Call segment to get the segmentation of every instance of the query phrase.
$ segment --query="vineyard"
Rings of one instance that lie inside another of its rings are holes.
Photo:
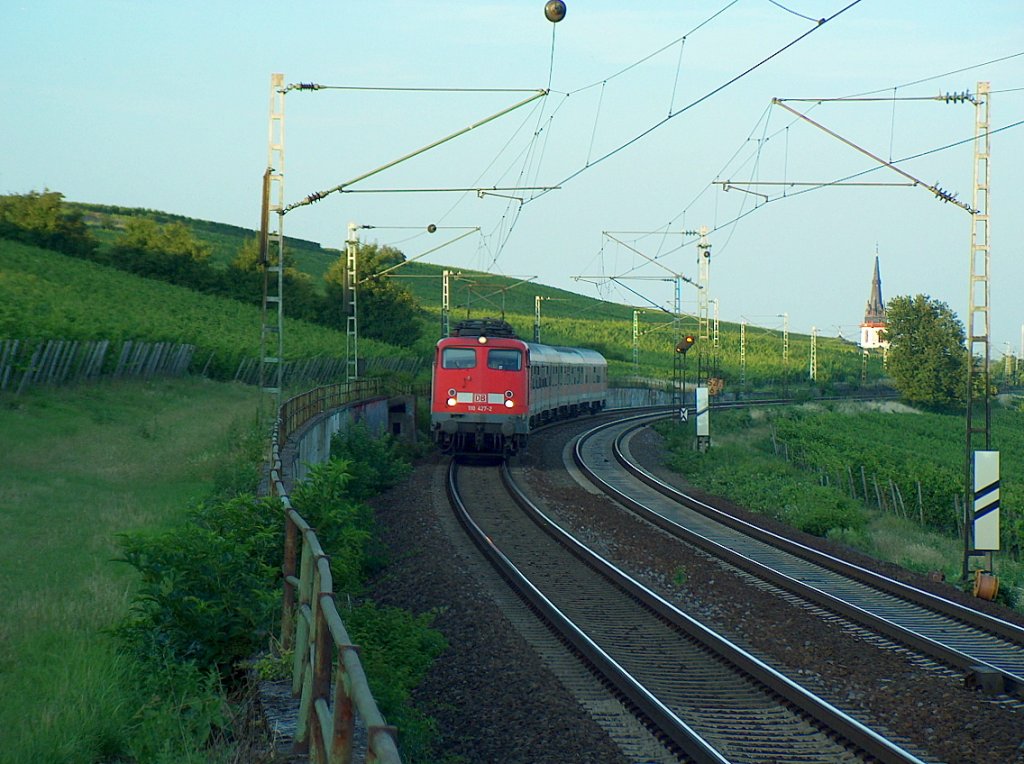
[[[238,376],[241,365],[258,354],[258,297],[247,306],[227,283],[211,294],[205,282],[217,277],[254,238],[256,231],[156,211],[64,202],[69,214],[80,215],[84,229],[99,243],[95,258],[106,266],[131,221],[148,220],[157,225],[184,226],[211,254],[212,272],[175,288],[159,281],[156,273],[142,273],[150,279],[134,279],[124,273],[33,249],[26,242],[2,241],[3,289],[9,295],[0,317],[0,338],[33,340],[37,339],[172,342],[196,345],[195,358],[209,363],[209,374],[222,380]],[[698,333],[697,317],[684,314],[678,321],[656,307],[636,311],[637,339],[633,337],[634,308],[545,286],[480,272],[458,271],[451,275],[451,321],[466,317],[505,316],[525,339],[534,337],[535,300],[542,301],[541,341],[552,344],[594,347],[608,357],[613,380],[638,379],[661,387],[674,378],[674,346],[678,333]],[[742,354],[739,325],[723,322],[690,353],[681,370],[692,382],[698,369],[722,380],[726,396],[765,390],[779,394],[815,395],[812,391],[838,392],[878,385],[884,374],[881,354],[864,355],[856,345],[838,338],[817,338],[815,380],[810,380],[811,337],[791,332],[786,344],[780,319],[778,327],[745,326]],[[286,315],[318,320],[319,326],[294,317],[287,319],[285,354],[290,361],[341,356],[344,337],[331,329],[342,322],[320,314],[324,307],[302,307],[314,294],[325,295],[324,272],[341,254],[309,241],[287,239],[286,254],[311,281],[285,300]],[[360,326],[361,357],[414,356],[424,370],[441,327],[442,266],[410,261],[391,273],[391,282],[410,292],[420,315],[407,319],[422,327],[421,338],[404,351],[372,341],[373,321],[364,316]],[[59,193],[17,202],[52,203]],[[243,278],[251,291],[249,274],[237,273],[237,280]],[[118,267],[132,270],[131,262],[119,262]]]
[[[215,379],[233,379],[243,362],[259,357],[260,308],[234,300],[203,294],[150,279],[142,278],[94,263],[11,241],[0,240],[0,338],[29,340],[110,341],[145,340],[151,342],[188,343],[197,347],[193,356]],[[336,358],[345,356],[345,334],[301,321],[285,319],[286,359]],[[366,339],[359,344],[363,357],[402,357],[415,360],[414,354]]]
[[[950,580],[960,577],[963,550],[964,424],[962,416],[919,412],[893,404],[814,403],[797,407],[717,412],[712,415],[713,448],[704,454],[694,451],[691,432],[668,424],[659,428],[669,441],[669,462],[693,484],[812,534],[822,536],[920,572],[942,571]],[[1007,595],[1024,584],[1024,485],[1020,477],[1024,464],[1024,400],[1005,397],[993,406],[992,447],[1000,452],[1001,552],[997,554],[996,569],[1007,584]]]
[[[451,322],[468,317],[504,315],[520,336],[529,339],[534,335],[536,297],[541,299],[540,339],[544,343],[590,347],[606,355],[613,378],[640,377],[666,382],[673,378],[674,348],[679,333],[699,331],[697,317],[686,315],[676,324],[669,313],[650,308],[638,314],[637,365],[633,363],[633,308],[537,284],[522,284],[513,288],[514,279],[463,270],[451,278]],[[868,385],[877,386],[884,373],[882,354],[877,350],[866,357],[858,346],[834,337],[817,337],[817,378],[814,386],[809,379],[811,336],[790,332],[788,354],[784,354],[782,318],[777,327],[746,326],[745,351],[741,360],[740,325],[720,321],[718,348],[713,347],[713,337],[687,354],[688,374],[692,383],[701,352],[713,375],[725,379],[725,393],[740,394],[763,390],[794,392],[816,386],[826,390],[862,388],[862,374]],[[399,269],[394,277],[412,292],[418,303],[430,314],[427,336],[439,337],[443,267],[416,262]]]
[[[821,409],[775,410],[770,417],[774,453],[820,476],[821,482],[832,485],[880,511],[895,513],[946,534],[962,534],[964,467],[964,420],[959,416],[917,413],[895,414],[876,411],[843,412],[834,407]],[[1018,479],[1024,469],[1024,411],[1019,407],[997,406],[993,408],[992,431],[993,448],[1000,451],[1002,547],[1017,561],[1024,551],[1024,521],[1020,509],[1024,500],[1024,487]]]

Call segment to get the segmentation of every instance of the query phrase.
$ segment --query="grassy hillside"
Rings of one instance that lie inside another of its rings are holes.
[[[523,338],[533,338],[535,321],[535,297],[541,296],[540,341],[551,344],[580,345],[597,349],[608,358],[614,375],[670,379],[673,373],[674,349],[678,332],[698,333],[698,318],[688,315],[675,327],[670,314],[649,309],[638,316],[638,365],[633,364],[633,306],[607,302],[539,284],[514,285],[513,279],[465,270],[450,278],[451,323],[470,316],[504,315]],[[756,388],[802,387],[809,383],[811,336],[790,333],[788,363],[784,363],[782,330],[748,326],[745,335],[745,358],[741,361],[740,325],[720,321],[718,348],[713,348],[713,337],[689,351],[686,361],[689,379],[693,379],[699,362],[726,381],[726,392],[747,391]],[[857,345],[834,338],[818,337],[816,348],[818,385],[829,386],[859,387],[864,356]],[[443,267],[416,262],[397,270],[396,275],[430,315],[430,336],[439,336]],[[878,352],[868,357],[867,379],[875,384],[883,374],[883,360]]]
[[[638,365],[633,366],[633,306],[599,300],[552,287],[476,271],[460,270],[450,279],[452,322],[464,317],[505,316],[525,339],[534,336],[535,297],[542,297],[541,341],[554,344],[582,345],[598,349],[610,359],[613,375],[649,377],[666,380],[673,377],[673,348],[679,332],[698,333],[697,318],[686,317],[674,327],[669,314],[647,309],[639,315]],[[740,326],[722,321],[717,349],[710,339],[694,348],[687,357],[688,378],[693,379],[698,366],[725,380],[725,392],[744,392],[756,389],[785,390],[809,385],[811,338],[807,335],[791,333],[787,362],[783,356],[782,330],[747,326],[745,352],[741,360]],[[216,263],[227,264],[244,241],[257,235],[254,230],[147,210],[76,204],[93,230],[105,241],[111,242],[128,217],[142,215],[160,222],[185,222],[196,236],[212,246]],[[864,371],[868,380],[876,383],[884,374],[881,354],[870,355],[865,370],[861,351],[856,345],[833,338],[821,337],[816,346],[818,387],[859,388]],[[440,334],[443,266],[414,262],[397,269],[392,276],[411,292],[424,311],[428,331],[414,351],[425,357]],[[324,272],[341,253],[310,241],[287,239],[287,245],[300,270],[309,274],[320,289]],[[304,354],[289,338],[289,354]]]
[[[10,241],[0,240],[0,338],[89,340],[93,339],[166,341],[196,344],[196,357],[204,360],[213,353],[211,368],[221,377],[231,377],[242,358],[258,357],[261,319],[260,308],[128,274],[105,266]],[[336,357],[345,355],[345,334],[301,321],[285,320],[285,358],[290,360],[321,356]],[[360,341],[360,354],[364,357],[412,354],[371,340]]]

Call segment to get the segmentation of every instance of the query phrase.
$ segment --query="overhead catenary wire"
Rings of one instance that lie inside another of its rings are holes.
[[[565,92],[567,96],[576,94],[613,80],[668,50],[708,24],[740,1],[732,0],[724,6],[683,35],[610,75],[587,85]]]
[[[709,235],[737,223],[751,214],[761,210],[768,204],[826,188],[841,185],[851,180],[883,169],[883,165],[877,165],[861,171],[823,183],[798,190],[786,196],[771,197],[763,204],[741,213],[709,230]],[[950,149],[976,140],[975,135],[967,138],[922,152],[893,160],[892,164],[898,164]],[[1024,126],[1024,119],[982,134],[993,135],[1007,130]]]
[[[1019,57],[1024,56],[1024,51],[1015,53],[988,60],[980,63],[971,65],[937,75],[933,75],[913,81],[894,86],[894,88],[901,89],[950,76],[963,73],[994,64],[999,63]],[[888,91],[891,87],[886,87],[878,90],[866,91],[852,96],[848,96],[848,98],[871,95],[877,93]]]
[[[471,131],[534,101],[548,94],[548,90],[535,90],[531,96],[457,131],[383,165],[323,191],[311,193],[301,200],[285,206],[280,214],[285,214],[298,207],[312,204],[331,194],[342,191],[346,187],[366,179],[408,160],[420,155]]]
[[[814,22],[823,23],[824,19],[817,19],[807,16],[789,8],[774,0],[768,0],[771,4],[793,15],[806,20]]]
[[[785,100],[800,100],[814,104],[805,114],[830,101],[853,101],[857,99],[887,101],[893,99],[891,94],[873,100],[866,97],[877,94],[895,92],[901,89],[988,66],[1024,56],[1024,50],[955,69],[941,74],[933,75],[901,84],[857,93],[836,98],[792,99]],[[811,184],[806,188],[789,194],[787,189],[792,188],[794,184],[784,185],[781,196],[768,199],[773,202],[783,198],[842,184],[865,173],[877,171],[882,167],[873,167],[864,171],[818,184]],[[770,103],[755,122],[749,134],[715,176],[720,178],[726,175],[726,169],[737,159],[762,121],[772,109]],[[976,140],[973,136],[959,141],[912,155],[893,160],[891,148],[889,159],[895,164],[908,161]],[[666,225],[670,226],[683,216],[716,184],[712,181],[705,185]],[[801,117],[794,117],[791,121],[766,137],[765,143],[784,132],[786,136],[785,147],[785,168],[789,166],[789,128],[795,123],[801,121]],[[733,225],[764,205],[759,205],[754,208],[743,212],[713,227],[712,232],[718,231],[727,226]],[[916,97],[905,97],[899,100],[912,101],[922,101],[937,100],[935,95]],[[990,93],[1007,93],[1018,92],[1024,88],[1004,88]],[[1014,123],[989,132],[993,135],[998,132],[1016,127],[1020,123]],[[765,145],[759,144],[758,153]]]
[[[862,0],[854,0],[827,18],[822,19],[812,28],[804,32],[774,52],[675,112],[662,119],[592,162],[574,171],[558,182],[558,186],[563,186],[591,168],[614,156],[652,133],[674,118],[688,111],[739,81],[780,55],[847,11],[859,4]],[[543,191],[525,200],[524,205],[545,195],[548,191]]]

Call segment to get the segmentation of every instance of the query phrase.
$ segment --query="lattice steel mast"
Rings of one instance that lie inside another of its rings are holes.
[[[275,415],[282,403],[284,340],[283,324],[284,216],[284,99],[283,74],[276,73],[271,75],[268,140],[268,162],[263,181],[263,207],[259,261],[264,273],[261,319],[259,383],[260,389],[259,416],[261,423],[267,414],[265,410],[267,403],[272,402]]]
[[[969,559],[974,545],[971,508],[974,504],[973,455],[980,440],[985,451],[991,450],[991,413],[989,389],[990,339],[990,281],[989,277],[990,255],[989,205],[990,183],[990,82],[978,82],[976,97],[974,101],[976,118],[974,160],[974,183],[969,282],[968,334],[967,343],[968,358],[965,456],[965,549],[963,572],[965,580],[969,574]],[[976,357],[980,359],[980,368],[975,361]]]
[[[351,382],[359,378],[358,363],[358,312],[357,307],[358,281],[357,253],[358,249],[358,226],[351,221],[348,225],[348,233],[346,244],[345,297],[346,317],[346,379]]]

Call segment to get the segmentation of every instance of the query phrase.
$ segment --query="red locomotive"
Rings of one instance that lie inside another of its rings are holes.
[[[550,420],[600,411],[606,405],[607,363],[601,353],[586,349],[550,346],[521,341],[506,322],[494,319],[483,319],[459,323],[450,336],[437,342],[432,377],[431,422],[434,439],[445,453],[514,454],[525,445],[531,429]]]

